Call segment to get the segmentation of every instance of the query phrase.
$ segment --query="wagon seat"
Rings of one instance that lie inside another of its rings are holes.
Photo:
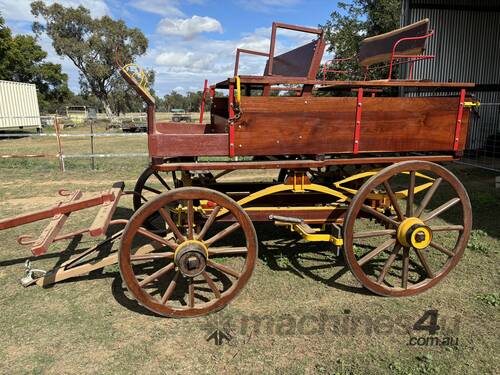
[[[234,72],[235,78],[239,73],[239,68],[240,56],[242,53],[260,56],[267,57],[266,65],[262,77],[283,77],[295,79],[302,79],[315,80],[319,72],[326,44],[324,38],[324,33],[322,29],[299,26],[276,22],[274,22],[272,26],[270,49],[269,52],[262,52],[238,48],[236,51],[236,58]],[[275,56],[275,52],[278,29],[288,30],[315,35],[317,37],[310,42],[300,46],[282,54]],[[311,92],[313,85],[307,85],[303,87],[292,88],[288,87],[272,87],[271,85],[260,83],[244,84],[246,76],[241,76],[243,95],[250,96],[250,90],[263,90],[263,95],[266,96],[270,95],[271,91],[289,91],[293,90],[297,91],[297,95],[301,96],[303,92]],[[217,85],[217,87],[224,87],[222,83]]]
[[[406,78],[413,81],[413,71],[415,62],[422,60],[433,58],[434,56],[424,54],[428,38],[432,36],[434,32],[429,29],[430,20],[426,18],[402,28],[386,33],[364,39],[360,44],[358,55],[354,57],[340,58],[336,58],[328,61],[323,65],[322,80],[327,80],[328,73],[333,74],[348,74],[352,72],[341,68],[356,59],[364,72],[365,76],[366,81],[372,71],[388,68],[388,73],[387,80],[398,78],[394,68],[399,65],[405,64],[409,64],[409,69],[406,69]]]

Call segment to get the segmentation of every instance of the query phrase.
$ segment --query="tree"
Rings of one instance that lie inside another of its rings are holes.
[[[52,44],[57,54],[68,57],[80,71],[80,80],[82,87],[88,90],[100,100],[108,116],[112,115],[110,95],[117,80],[118,72],[116,64],[117,51],[123,61],[129,63],[146,52],[148,45],[148,40],[138,28],[128,28],[123,20],[116,21],[107,16],[95,19],[91,17],[90,11],[82,6],[77,8],[65,7],[57,3],[48,6],[41,1],[35,1],[31,5],[33,15],[44,19],[45,23],[34,22],[33,31],[38,35],[45,32],[52,40]]]
[[[330,18],[323,27],[325,31],[325,37],[329,45],[329,52],[333,52],[336,58],[344,58],[357,56],[360,42],[365,38],[394,30],[400,27],[401,0],[353,0],[349,3],[341,2],[337,4],[341,11],[333,11]],[[346,70],[350,72],[342,77],[336,76],[330,78],[337,79],[363,79],[364,75],[355,58],[353,61],[345,62],[340,65],[341,70]],[[379,70],[376,78],[387,77],[387,72]]]
[[[72,95],[67,84],[68,78],[66,74],[62,73],[61,65],[52,63],[45,61],[47,54],[36,41],[34,37],[27,35],[17,35],[13,37],[10,29],[5,26],[4,21],[0,16],[0,79],[29,83],[37,85],[39,105],[42,112],[52,112]]]

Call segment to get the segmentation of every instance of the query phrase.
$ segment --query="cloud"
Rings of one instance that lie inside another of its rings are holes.
[[[192,39],[197,35],[206,32],[216,32],[223,33],[223,28],[219,21],[213,18],[204,16],[203,17],[195,15],[190,18],[183,19],[179,18],[174,19],[170,18],[165,18],[161,20],[158,26],[157,31],[159,34],[168,35],[180,36],[186,39]]]
[[[33,21],[34,17],[31,13],[31,9],[30,5],[33,0],[0,0],[0,7],[2,15],[5,19],[13,21]],[[93,16],[98,17],[110,14],[110,10],[105,1],[103,0],[62,0],[54,1],[50,0],[44,2],[49,5],[56,2],[67,7],[77,7],[81,4],[90,10]]]
[[[185,14],[180,10],[179,5],[179,1],[175,0],[140,0],[134,2],[128,3],[133,7],[149,13],[158,14],[164,16],[177,17],[181,17]]]
[[[181,0],[139,0],[128,3],[133,7],[149,13],[157,14],[168,17],[181,17],[185,16],[184,12],[180,8],[181,4]],[[187,0],[187,3],[199,5],[203,4],[206,0]]]
[[[215,63],[216,58],[216,54],[210,54],[198,53],[190,51],[184,51],[180,52],[165,52],[161,53],[156,57],[155,62],[157,65],[169,67],[170,71],[185,72],[200,72],[210,70],[211,66]]]

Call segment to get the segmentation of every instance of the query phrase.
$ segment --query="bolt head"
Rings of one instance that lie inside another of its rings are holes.
[[[418,243],[420,243],[424,241],[425,239],[425,234],[421,232],[418,232],[415,236],[415,241]]]

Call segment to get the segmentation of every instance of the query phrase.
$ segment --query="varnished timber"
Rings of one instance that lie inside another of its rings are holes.
[[[476,83],[468,82],[440,82],[409,80],[383,80],[361,81],[322,81],[307,79],[302,77],[262,76],[240,76],[241,84],[264,85],[295,84],[301,84],[320,85],[323,87],[437,87],[435,88],[442,87],[458,89],[465,88],[473,88]],[[216,88],[227,89],[230,83],[234,83],[234,79],[233,78],[220,82],[215,85]]]
[[[242,97],[241,106],[241,116],[235,123],[235,155],[245,156],[252,155],[315,154],[333,154],[352,153],[354,141],[355,127],[356,99],[351,97]],[[453,151],[454,133],[459,99],[452,97],[392,97],[377,98],[367,97],[363,99],[363,111],[360,128],[359,153]],[[469,113],[465,111],[460,132],[459,151],[465,148]]]
[[[425,156],[421,155],[407,156],[368,157],[348,158],[338,158],[322,160],[303,159],[299,160],[252,161],[234,162],[208,162],[186,163],[165,163],[151,166],[154,169],[160,171],[193,171],[216,170],[238,170],[267,169],[278,169],[319,168],[331,165],[347,165],[370,164],[390,164],[401,161],[412,160],[416,160],[440,162],[453,161],[454,157],[450,155],[443,155],[433,155]]]

